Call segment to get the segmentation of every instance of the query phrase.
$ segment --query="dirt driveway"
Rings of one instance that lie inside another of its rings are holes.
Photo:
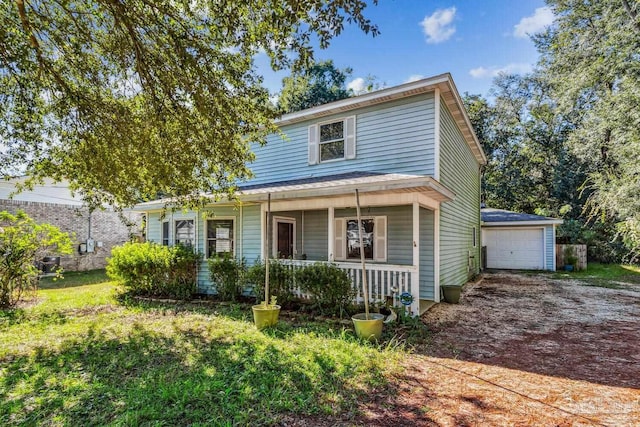
[[[498,272],[486,275],[480,283],[466,286],[459,305],[440,304],[424,315],[423,320],[433,332],[431,344],[409,360],[404,374],[399,378],[393,393],[382,393],[378,400],[367,405],[365,424],[388,425],[538,425],[561,426],[586,425],[640,426],[640,286],[628,284],[616,289],[588,286],[575,281],[553,280],[543,275],[524,275]]]

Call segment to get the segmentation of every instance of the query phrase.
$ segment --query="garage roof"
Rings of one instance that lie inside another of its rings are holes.
[[[547,217],[533,214],[521,213],[506,210],[489,208],[481,208],[481,220],[483,226],[510,226],[533,225],[541,225],[562,224],[563,220],[555,218]]]

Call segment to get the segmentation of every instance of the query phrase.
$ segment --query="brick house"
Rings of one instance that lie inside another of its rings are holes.
[[[90,212],[79,197],[72,195],[66,183],[55,183],[48,179],[41,185],[36,186],[32,191],[27,191],[11,196],[20,178],[8,181],[0,181],[0,210],[15,213],[20,209],[25,212],[38,223],[49,223],[70,234],[74,243],[74,253],[61,257],[61,266],[68,271],[81,271],[104,268],[113,246],[120,245],[141,233],[141,215],[133,212],[118,213],[112,209],[97,210]]]

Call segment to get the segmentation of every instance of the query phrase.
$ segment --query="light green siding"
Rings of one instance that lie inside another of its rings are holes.
[[[261,209],[259,205],[250,205],[242,207],[243,216],[242,221],[241,240],[242,239],[240,248],[242,253],[238,255],[243,256],[249,264],[253,264],[261,255]]]
[[[434,300],[434,213],[424,208],[420,208],[420,262],[419,266],[420,282],[420,299]]]
[[[469,148],[449,111],[443,103],[441,106],[440,135],[440,182],[453,191],[456,195],[454,200],[441,204],[440,223],[440,285],[461,285],[465,283],[471,274],[478,273],[478,262],[480,258],[480,245],[473,246],[473,230],[475,226],[476,236],[480,229],[480,183],[479,164]],[[469,268],[470,260],[473,267]]]
[[[432,175],[434,170],[434,99],[433,92],[360,109],[339,115],[335,115],[288,125],[280,128],[288,138],[284,140],[278,135],[270,135],[265,146],[252,146],[257,159],[250,166],[255,175],[250,184],[266,183],[315,176],[325,176],[355,171],[367,171]],[[309,125],[341,119],[349,116],[356,116],[356,159],[333,161],[312,165],[308,165],[308,129]]]
[[[304,211],[304,245],[300,247],[300,254],[306,254],[308,260],[327,261],[328,245],[328,214],[327,210],[314,210],[312,211]]]

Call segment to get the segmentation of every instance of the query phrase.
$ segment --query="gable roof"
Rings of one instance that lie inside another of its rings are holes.
[[[481,208],[481,220],[483,224],[487,226],[520,225],[537,225],[562,224],[563,220],[555,218],[547,217],[533,214],[521,213],[506,210],[489,208]]]
[[[485,155],[472,127],[471,123],[461,98],[450,73],[445,73],[439,75],[383,89],[299,111],[283,115],[276,123],[280,126],[292,124],[311,119],[317,119],[334,114],[346,113],[357,109],[434,91],[438,88],[442,100],[447,106],[477,161],[481,164],[486,164],[487,160]]]

